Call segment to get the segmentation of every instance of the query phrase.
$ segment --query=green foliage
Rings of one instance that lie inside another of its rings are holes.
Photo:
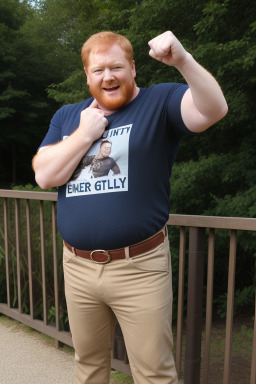
[[[241,328],[240,332],[236,333],[234,336],[233,350],[237,352],[241,355],[242,350],[244,350],[244,354],[248,354],[250,357],[252,353],[253,343],[253,337],[254,335],[253,328],[249,328],[245,325],[242,325]]]
[[[113,384],[133,384],[133,380],[132,377],[129,376],[124,374],[117,371],[112,371],[111,374],[110,383]]]
[[[50,98],[54,98],[57,101],[62,104],[69,104],[77,102],[79,100],[83,100],[91,96],[88,89],[85,86],[86,82],[85,73],[79,70],[72,73],[70,77],[61,83],[59,84],[53,84],[49,87],[47,91]]]
[[[234,304],[234,315],[238,314],[239,312],[244,314],[245,312],[245,308],[247,307],[252,308],[253,305],[255,300],[255,295],[256,291],[254,287],[252,286],[248,286],[250,287],[246,287],[241,290],[239,289],[235,291]],[[220,318],[224,318],[226,317],[227,305],[227,294],[224,294],[219,296],[215,303],[216,305],[216,310],[217,314]]]
[[[23,185],[19,185],[13,186],[13,190],[21,191],[25,191],[42,192],[57,192],[57,188],[53,187],[46,190],[42,190],[37,184],[35,187],[35,185],[28,183],[30,184]]]
[[[224,216],[231,216],[254,217],[256,209],[254,195],[255,197],[255,187],[254,182],[256,174],[256,158],[253,154],[253,148],[246,146],[245,151],[236,153],[230,152],[226,154],[212,154],[207,157],[203,156],[196,160],[191,160],[184,162],[179,162],[174,165],[171,181],[172,187],[172,192],[173,210],[178,213],[191,214],[200,214]]]
[[[45,133],[51,117],[56,108],[56,102],[47,98],[46,88],[54,81],[61,81],[62,75],[57,67],[58,63],[54,53],[53,43],[47,41],[40,29],[40,20],[36,11],[28,3],[17,0],[4,1],[0,0],[0,39],[1,45],[0,68],[0,120],[1,124],[0,163],[0,174],[2,186],[10,185],[19,182],[33,181],[33,174],[31,166],[31,160]]]
[[[60,323],[60,328],[64,330],[68,330],[69,324],[67,311],[61,307],[61,310],[59,315]],[[48,316],[48,324],[50,324],[54,326],[56,323],[56,311],[55,306],[53,306],[49,309]]]

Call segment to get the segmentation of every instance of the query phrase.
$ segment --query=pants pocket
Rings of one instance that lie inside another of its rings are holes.
[[[75,256],[74,254],[65,247],[65,244],[63,247],[63,263],[66,264],[64,263],[69,263]]]
[[[166,238],[164,242],[154,249],[152,250],[137,256],[131,258],[131,262],[134,267],[140,270],[146,271],[148,272],[152,271],[159,272],[164,272],[168,273],[169,269],[169,262],[170,258],[169,243],[168,239]]]

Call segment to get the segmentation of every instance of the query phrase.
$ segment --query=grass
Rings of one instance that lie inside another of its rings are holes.
[[[253,336],[253,319],[254,318],[250,317],[245,319],[238,319],[234,321],[233,333],[233,337],[232,348],[233,356],[246,356],[250,359],[252,354]],[[220,357],[220,355],[224,356],[225,342],[226,331],[225,328],[225,324],[223,321],[222,323],[218,322],[217,324],[213,324],[212,336],[211,341],[211,354],[212,358]]]
[[[112,384],[133,384],[133,381],[131,377],[117,371],[111,371],[111,375],[110,382]]]
[[[232,384],[244,384],[250,382],[250,375],[252,354],[253,338],[253,317],[248,317],[246,318],[238,318],[234,320],[232,349],[231,372],[231,380]],[[224,366],[225,344],[226,331],[225,326],[226,326],[225,321],[217,321],[219,322],[213,323],[212,336],[211,335],[209,382],[208,384],[215,384],[223,382]],[[204,338],[202,338],[202,339],[204,343]]]
[[[233,347],[234,352],[244,355],[248,355],[251,356],[252,352],[253,331],[253,328],[248,328],[248,326],[246,325],[241,325],[241,327],[240,332],[236,333],[234,337],[234,349]]]

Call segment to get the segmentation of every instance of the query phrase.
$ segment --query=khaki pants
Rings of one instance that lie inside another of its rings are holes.
[[[178,380],[172,353],[172,347],[173,343],[171,326],[172,308],[172,288],[171,265],[168,239],[166,236],[164,243],[158,246],[154,250],[135,257],[118,260],[102,265],[97,264],[90,260],[86,260],[76,256],[64,246],[64,269],[66,298],[71,332],[75,350],[75,384],[108,384],[110,375],[111,349],[115,324],[117,319],[122,329],[131,369],[135,384],[177,384]]]

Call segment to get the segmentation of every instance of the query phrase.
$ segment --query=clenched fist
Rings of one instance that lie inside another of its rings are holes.
[[[179,41],[171,31],[167,31],[162,34],[149,41],[148,43],[151,49],[150,48],[149,54],[151,57],[168,65],[176,67],[183,64],[182,63],[187,59],[188,53]]]
[[[91,139],[92,143],[93,142],[101,137],[104,132],[107,125],[108,125],[108,121],[105,117],[103,111],[98,108],[98,104],[96,100],[97,99],[94,99],[90,106],[81,112],[80,119],[80,123],[78,129],[83,132],[86,137]]]

